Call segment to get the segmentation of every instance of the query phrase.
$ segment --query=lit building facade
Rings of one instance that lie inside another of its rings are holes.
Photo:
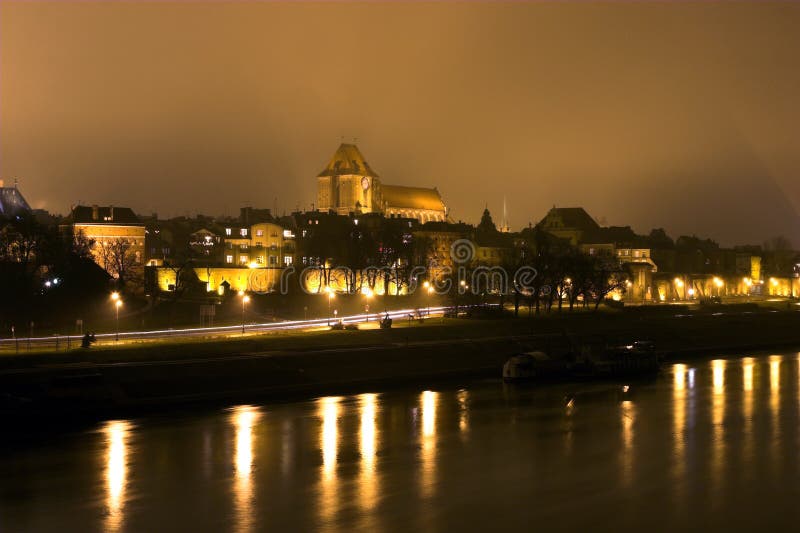
[[[292,264],[295,250],[293,232],[277,224],[266,222],[262,222],[248,226],[238,225],[228,225],[224,227],[223,263],[227,266],[240,266],[255,268],[281,268]]]
[[[388,217],[413,218],[422,223],[433,221],[445,221],[447,217],[447,209],[437,188],[406,187],[382,184],[378,175],[366,161],[357,146],[353,144],[342,144],[317,178],[317,210],[325,212],[329,211],[342,215],[366,213],[381,213]]]
[[[92,205],[94,206],[77,206],[72,209],[71,213],[61,224],[61,230],[74,237],[80,235],[93,242],[91,250],[95,262],[114,276],[113,267],[108,260],[108,250],[118,243],[125,243],[127,247],[126,254],[130,254],[133,265],[142,265],[145,257],[145,226],[130,208],[122,207]]]

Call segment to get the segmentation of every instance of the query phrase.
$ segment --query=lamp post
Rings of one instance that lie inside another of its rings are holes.
[[[245,308],[246,304],[250,302],[250,297],[243,292],[245,291],[240,291],[239,293],[242,299],[242,335],[246,334],[245,333]]]
[[[119,340],[119,310],[122,305],[122,301],[119,292],[114,291],[111,295],[111,298],[114,303],[116,318],[116,332],[115,339],[117,343]]]
[[[361,292],[364,294],[365,300],[365,306],[366,322],[369,322],[369,301],[373,295],[373,291],[369,288],[367,287]]]
[[[331,322],[330,324],[331,312],[331,302],[334,296],[334,292],[333,291],[330,287],[326,287],[325,292],[327,293],[328,307],[328,318],[327,323],[330,328]]]
[[[717,296],[721,298],[721,290],[724,284],[723,280],[718,277],[714,277],[713,280],[714,285],[717,287]]]
[[[686,300],[686,293],[685,284],[682,278],[678,277],[676,277],[674,281],[674,282],[676,286],[676,292],[679,298],[681,297],[681,292],[683,292],[683,294],[682,299]],[[683,289],[683,291],[677,290],[679,289]]]

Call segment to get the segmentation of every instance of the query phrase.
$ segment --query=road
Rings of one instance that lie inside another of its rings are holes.
[[[134,341],[153,341],[169,339],[173,340],[188,339],[200,337],[239,337],[243,335],[277,331],[313,329],[326,327],[334,321],[329,318],[319,318],[315,319],[243,324],[223,326],[166,329],[139,331],[125,331],[96,334],[97,345],[110,345]],[[50,336],[7,338],[0,339],[0,352],[53,351],[64,351],[81,346],[82,335],[52,335]],[[385,314],[395,320],[403,320],[419,312],[432,316],[441,316],[449,307],[431,307],[420,309],[404,309],[389,311],[385,313],[361,314],[338,317],[345,324],[356,324],[370,322],[378,322]]]

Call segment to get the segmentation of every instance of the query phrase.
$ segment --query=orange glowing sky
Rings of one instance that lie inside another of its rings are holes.
[[[355,138],[373,168],[389,183],[438,186],[455,218],[476,222],[486,202],[498,220],[505,195],[513,229],[538,221],[552,205],[582,206],[606,224],[629,224],[642,233],[661,226],[674,235],[695,232],[727,243],[756,242],[782,233],[799,245],[800,217],[800,97],[800,4],[742,2],[482,3],[206,2],[1,2],[0,7],[0,178],[20,180],[20,188],[32,205],[63,213],[75,202],[128,205],[143,214],[237,213],[240,206],[308,208],[315,199],[315,177],[342,140]]]

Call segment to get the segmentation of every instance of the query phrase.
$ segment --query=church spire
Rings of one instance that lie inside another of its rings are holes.
[[[499,230],[504,233],[509,233],[510,229],[508,224],[507,213],[506,198],[504,194],[503,205],[503,213],[502,224]]]

